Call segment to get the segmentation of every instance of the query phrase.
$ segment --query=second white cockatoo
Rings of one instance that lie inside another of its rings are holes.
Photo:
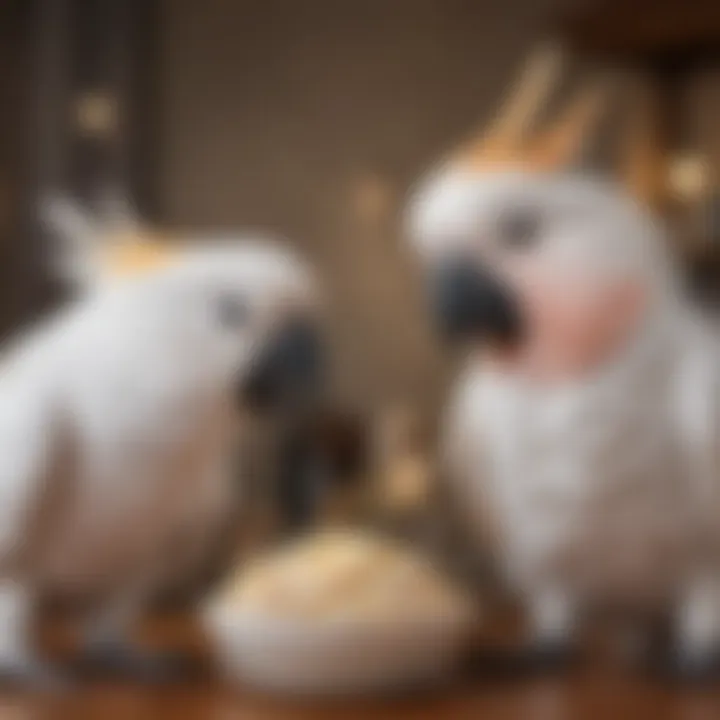
[[[537,120],[562,68],[563,55],[554,48],[544,48],[532,58],[525,76],[494,125],[431,170],[419,183],[409,202],[409,236],[428,276],[428,286],[439,327],[447,341],[461,341],[468,355],[455,385],[445,423],[445,456],[452,490],[466,514],[480,549],[489,538],[500,571],[525,604],[533,633],[528,656],[543,659],[564,657],[574,647],[585,611],[598,606],[670,613],[673,623],[672,668],[686,676],[710,675],[720,669],[720,364],[717,330],[708,326],[684,295],[682,279],[662,226],[646,203],[657,189],[655,169],[640,159],[648,137],[636,134],[627,176],[640,198],[621,184],[571,168],[604,104],[606,81],[589,84],[558,121],[539,131]]]

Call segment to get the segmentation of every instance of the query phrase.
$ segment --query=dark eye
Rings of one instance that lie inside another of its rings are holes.
[[[248,322],[250,314],[250,309],[248,303],[242,298],[235,296],[226,296],[219,299],[217,310],[219,320],[223,327],[230,329],[237,329],[245,326]]]
[[[524,250],[529,249],[539,242],[542,230],[542,220],[538,211],[530,208],[512,210],[501,217],[498,224],[498,235],[502,246],[512,250]]]

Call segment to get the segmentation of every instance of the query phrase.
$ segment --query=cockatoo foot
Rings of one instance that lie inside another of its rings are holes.
[[[578,652],[574,645],[566,640],[535,640],[519,650],[520,662],[525,664],[529,672],[564,672],[570,670],[576,663],[578,659]]]
[[[37,660],[25,659],[23,660],[0,661],[0,688],[4,689],[37,691],[46,692],[64,692],[71,688],[70,681],[53,668]]]
[[[691,655],[677,650],[673,650],[660,659],[657,659],[650,665],[654,675],[664,681],[677,682],[690,685],[716,683],[720,678],[720,645],[701,653]]]
[[[193,661],[188,655],[178,652],[149,651],[118,643],[103,643],[90,645],[82,652],[76,667],[80,675],[87,677],[119,677],[149,684],[164,684],[184,681],[190,679],[199,673],[199,664]]]
[[[568,641],[552,640],[536,640],[515,648],[482,650],[476,653],[469,659],[467,670],[475,676],[506,676],[510,677],[543,675],[548,674],[563,673],[571,671],[578,661],[578,654],[574,645]]]

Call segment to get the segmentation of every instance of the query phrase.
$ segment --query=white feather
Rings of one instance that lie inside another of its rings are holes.
[[[216,520],[228,479],[225,465],[234,447],[234,388],[265,337],[267,325],[293,302],[304,303],[312,282],[305,266],[283,248],[256,242],[241,242],[207,250],[196,250],[174,267],[87,295],[14,342],[6,350],[0,366],[0,553],[4,570],[0,587],[0,608],[10,608],[5,619],[0,611],[0,661],[20,661],[27,648],[23,613],[33,592],[49,587],[81,590],[102,587],[120,594],[137,594],[138,605],[163,582],[169,572],[177,570],[175,541],[194,521],[201,535]],[[69,501],[46,521],[42,542],[37,542],[29,519],[60,483],[70,482]],[[246,326],[229,332],[215,314],[217,301],[232,292],[249,305],[252,313]]]

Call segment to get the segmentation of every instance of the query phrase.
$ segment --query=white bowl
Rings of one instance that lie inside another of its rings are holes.
[[[265,691],[299,694],[348,694],[386,691],[411,685],[440,682],[451,674],[470,636],[475,618],[459,614],[421,621],[398,618],[392,621],[338,619],[330,620],[293,620],[242,613],[235,609],[215,605],[207,609],[205,623],[219,663],[228,678]]]

